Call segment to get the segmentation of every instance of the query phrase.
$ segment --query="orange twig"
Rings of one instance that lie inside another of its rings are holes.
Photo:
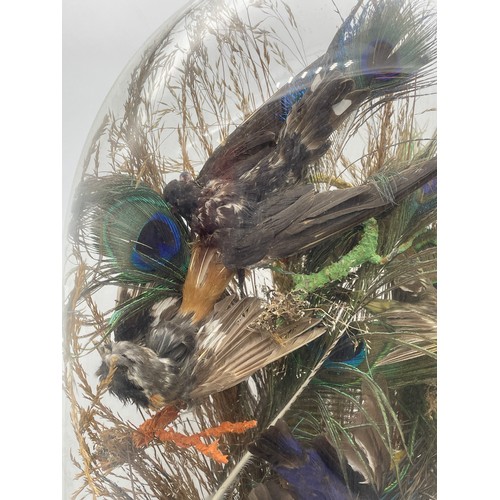
[[[217,438],[226,433],[235,433],[239,434],[243,433],[257,425],[257,421],[234,422],[223,422],[218,426],[210,428],[189,436],[183,434],[175,431],[171,428],[165,429],[167,425],[177,418],[179,411],[176,407],[167,406],[150,419],[146,420],[134,433],[133,438],[134,446],[141,447],[147,446],[155,437],[162,442],[170,441],[183,448],[187,448],[192,446],[200,452],[218,462],[224,464],[228,462],[228,457],[221,452],[219,448],[219,440],[216,439],[207,445],[200,438],[213,437]]]
[[[230,422],[224,421],[218,426],[210,428],[200,432],[199,435],[204,437],[209,436],[214,437],[218,437],[226,433],[234,433],[239,434],[243,433],[252,428],[256,427],[258,421],[254,420],[249,421],[239,422]]]
[[[154,438],[158,430],[162,430],[169,424],[176,419],[179,413],[179,409],[175,406],[168,405],[159,411],[151,418],[142,423],[139,427],[133,434],[132,438],[135,446],[138,447],[146,447]]]
[[[171,441],[180,447],[187,448],[192,446],[200,452],[220,463],[227,463],[228,461],[227,456],[225,455],[219,450],[218,445],[219,441],[215,439],[212,443],[206,444],[201,441],[200,434],[195,434],[191,436],[187,436],[169,429],[157,431],[156,437],[162,442]]]

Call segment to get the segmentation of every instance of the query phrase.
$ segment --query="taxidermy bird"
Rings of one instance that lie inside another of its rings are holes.
[[[428,19],[414,18],[410,10],[401,10],[399,3],[390,0],[362,7],[358,5],[341,26],[324,55],[302,71],[232,133],[209,158],[195,180],[186,175],[166,185],[161,197],[154,189],[122,174],[82,182],[79,193],[76,214],[76,232],[81,241],[99,256],[100,285],[109,283],[134,287],[134,292],[123,292],[110,324],[116,339],[104,349],[100,377],[110,379],[109,389],[120,398],[144,406],[158,407],[178,400],[191,401],[237,384],[265,365],[299,348],[324,333],[316,318],[306,318],[277,332],[280,343],[260,333],[255,323],[264,306],[258,298],[221,297],[237,271],[309,250],[316,245],[394,207],[408,195],[436,176],[436,159],[428,159],[380,172],[361,186],[320,192],[307,179],[308,168],[320,159],[330,147],[329,137],[359,108],[381,98],[387,100],[415,88],[415,81],[432,61],[432,28]]]
[[[329,137],[362,105],[383,97],[386,101],[415,87],[415,80],[424,73],[432,58],[432,22],[428,19],[417,19],[409,9],[401,10],[400,2],[384,1],[373,5],[357,6],[341,26],[324,55],[302,71],[258,109],[219,146],[207,161],[195,180],[184,179],[171,181],[163,191],[164,198],[188,223],[192,231],[193,251],[184,289],[181,311],[199,320],[208,313],[237,270],[255,266],[304,251],[330,237],[353,227],[395,205],[406,195],[436,176],[436,161],[424,162],[396,175],[387,172],[387,177],[376,182],[371,179],[364,185],[340,191],[318,192],[307,180],[308,168],[322,157],[330,146]]]
[[[268,463],[278,476],[279,481],[271,480],[259,484],[250,495],[250,500],[281,499],[305,500],[312,498],[331,500],[377,499],[381,497],[385,475],[389,472],[391,465],[391,455],[384,440],[384,417],[374,393],[364,381],[361,385],[361,402],[359,410],[351,416],[349,435],[345,435],[334,445],[328,438],[328,432],[316,436],[307,443],[295,439],[284,420],[279,420],[260,435],[249,447],[249,451],[256,457]],[[387,389],[385,380],[379,377],[382,393],[386,393]]]
[[[255,322],[262,313],[264,305],[263,301],[253,297],[237,298],[233,296],[227,296],[216,304],[213,311],[205,321],[195,324],[186,316],[183,322],[179,321],[177,299],[169,298],[154,305],[140,324],[135,318],[120,325],[115,332],[115,342],[106,348],[103,356],[104,360],[97,374],[103,378],[107,377],[112,369],[116,369],[110,382],[110,391],[124,401],[131,401],[141,406],[159,409],[166,405],[181,402],[188,405],[209,395],[234,386],[250,377],[261,366],[265,366],[323,334],[325,329],[317,326],[319,321],[306,317],[292,324],[278,328],[272,337],[259,330]]]
[[[278,476],[279,480],[271,480],[258,484],[249,495],[249,500],[305,500],[309,499],[336,500],[352,500],[359,498],[368,500],[380,498],[375,491],[366,481],[364,476],[352,468],[348,462],[340,458],[335,448],[325,435],[317,436],[307,446],[293,437],[286,423],[280,419],[276,424],[268,428],[249,448],[254,456],[269,463],[272,469]]]

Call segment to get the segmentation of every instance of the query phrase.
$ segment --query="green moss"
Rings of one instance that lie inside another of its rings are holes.
[[[378,240],[378,226],[376,220],[372,218],[364,223],[364,228],[363,235],[358,245],[335,263],[326,267],[318,273],[308,274],[295,274],[293,278],[294,282],[294,291],[305,292],[309,293],[333,281],[336,281],[344,278],[350,273],[352,269],[368,262],[377,264],[381,262],[381,257],[377,254]]]

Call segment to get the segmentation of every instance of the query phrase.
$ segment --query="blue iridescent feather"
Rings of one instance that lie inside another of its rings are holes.
[[[182,237],[178,225],[172,218],[161,212],[155,212],[145,224],[140,233],[137,241],[132,250],[131,257],[131,262],[138,270],[149,272],[155,272],[156,268],[155,264],[164,261],[170,262],[182,250]]]
[[[111,175],[106,177],[87,179],[81,184],[75,208],[75,232],[89,250],[98,253],[101,262],[99,270],[103,283],[112,282],[120,285],[153,283],[161,289],[180,292],[187,270],[190,258],[188,229],[183,220],[174,213],[170,205],[164,201],[161,195],[145,184],[138,184],[134,178],[123,175]]]

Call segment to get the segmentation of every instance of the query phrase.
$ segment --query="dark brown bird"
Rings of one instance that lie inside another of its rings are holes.
[[[325,54],[301,72],[258,109],[219,146],[207,161],[196,179],[173,180],[164,188],[163,197],[190,225],[194,243],[191,261],[183,291],[182,312],[200,321],[209,312],[238,269],[251,267],[301,252],[394,206],[407,195],[436,176],[436,160],[414,164],[402,172],[378,176],[379,180],[370,179],[366,185],[342,190],[319,192],[306,180],[309,167],[320,159],[330,147],[330,135],[362,105],[382,96],[387,100],[415,87],[416,76],[424,75],[434,56],[432,19],[417,20],[409,10],[401,11],[399,2],[385,1],[374,6],[356,7],[337,32]]]

